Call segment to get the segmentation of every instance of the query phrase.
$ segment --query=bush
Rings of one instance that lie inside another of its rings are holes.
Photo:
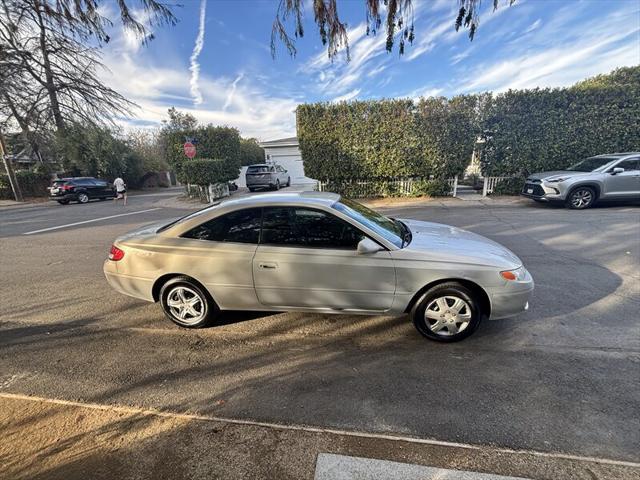
[[[215,159],[194,159],[183,162],[179,177],[179,182],[204,186],[211,184],[222,183],[238,178],[240,169],[239,161],[234,161]]]
[[[254,138],[250,138],[246,139],[242,138],[240,140],[240,163],[242,166],[246,166],[259,163],[263,163],[265,160],[265,152],[263,148],[259,146],[257,140]]]
[[[47,188],[51,182],[51,178],[49,174],[45,173],[39,173],[27,170],[19,170],[15,172],[18,183],[22,192],[23,196],[28,197],[47,196],[48,194]],[[13,194],[7,174],[0,174],[0,198],[5,199],[14,199]]]
[[[495,185],[492,195],[519,195],[522,190],[525,181],[525,177],[513,177],[501,181]]]
[[[435,197],[448,196],[451,192],[452,189],[446,179],[432,179],[428,180],[424,180],[418,181],[413,184],[412,193],[413,196],[426,196]]]

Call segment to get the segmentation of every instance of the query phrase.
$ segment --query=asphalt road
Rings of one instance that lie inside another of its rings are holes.
[[[140,406],[237,418],[409,435],[433,439],[636,461],[640,460],[640,326],[640,208],[632,206],[610,206],[579,212],[525,202],[508,205],[480,205],[474,202],[432,203],[426,206],[387,210],[395,216],[448,223],[488,236],[518,253],[537,281],[530,311],[518,318],[484,323],[474,335],[461,343],[442,346],[419,337],[407,317],[374,317],[298,314],[225,314],[219,326],[197,331],[179,329],[165,320],[158,306],[127,298],[111,290],[102,276],[102,264],[113,238],[139,225],[184,214],[181,210],[163,207],[160,196],[134,197],[126,208],[107,202],[80,205],[0,209],[1,258],[0,391],[91,402]],[[109,218],[26,235],[31,232],[105,217]]]

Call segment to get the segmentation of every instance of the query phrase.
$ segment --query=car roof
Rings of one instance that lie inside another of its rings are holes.
[[[248,166],[248,168],[255,167],[268,167],[273,166],[276,164],[274,163],[261,163],[259,164],[253,164]]]
[[[304,192],[287,192],[252,195],[224,200],[220,205],[226,207],[235,206],[239,207],[268,206],[294,203],[304,205],[314,205],[322,204],[329,207],[341,199],[340,195],[335,193],[325,192],[306,191]]]

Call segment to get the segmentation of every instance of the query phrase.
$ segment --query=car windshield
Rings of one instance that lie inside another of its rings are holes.
[[[377,233],[401,249],[404,244],[402,226],[381,214],[364,206],[359,203],[349,199],[341,198],[341,200],[333,205],[333,208],[348,216]]]
[[[587,172],[603,171],[610,163],[618,159],[618,157],[608,157],[593,157],[587,158],[567,168],[568,171]]]
[[[262,173],[267,173],[271,170],[269,166],[250,166],[247,170],[248,175],[249,174]]]

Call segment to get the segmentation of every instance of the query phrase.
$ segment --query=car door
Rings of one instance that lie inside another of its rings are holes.
[[[640,157],[634,157],[623,160],[612,166],[605,179],[605,196],[609,198],[617,197],[624,198],[635,197],[640,196]],[[624,172],[613,174],[613,168],[623,168]]]
[[[95,186],[95,196],[102,198],[110,197],[113,196],[113,193],[107,182],[103,180],[96,179],[93,182]]]
[[[385,250],[370,254],[357,254],[357,243],[366,236],[352,225],[326,211],[303,207],[265,207],[260,240],[253,262],[253,272],[256,295],[262,304],[271,307],[292,307],[345,310],[385,311],[391,307],[395,291],[395,269],[389,252]]]
[[[176,241],[175,247],[172,251],[173,264],[167,266],[172,271],[183,272],[199,280],[211,293],[220,308],[238,310],[259,308],[261,304],[257,301],[253,284],[252,261],[258,244],[262,213],[261,208],[250,208],[230,212],[203,223],[182,234]]]

